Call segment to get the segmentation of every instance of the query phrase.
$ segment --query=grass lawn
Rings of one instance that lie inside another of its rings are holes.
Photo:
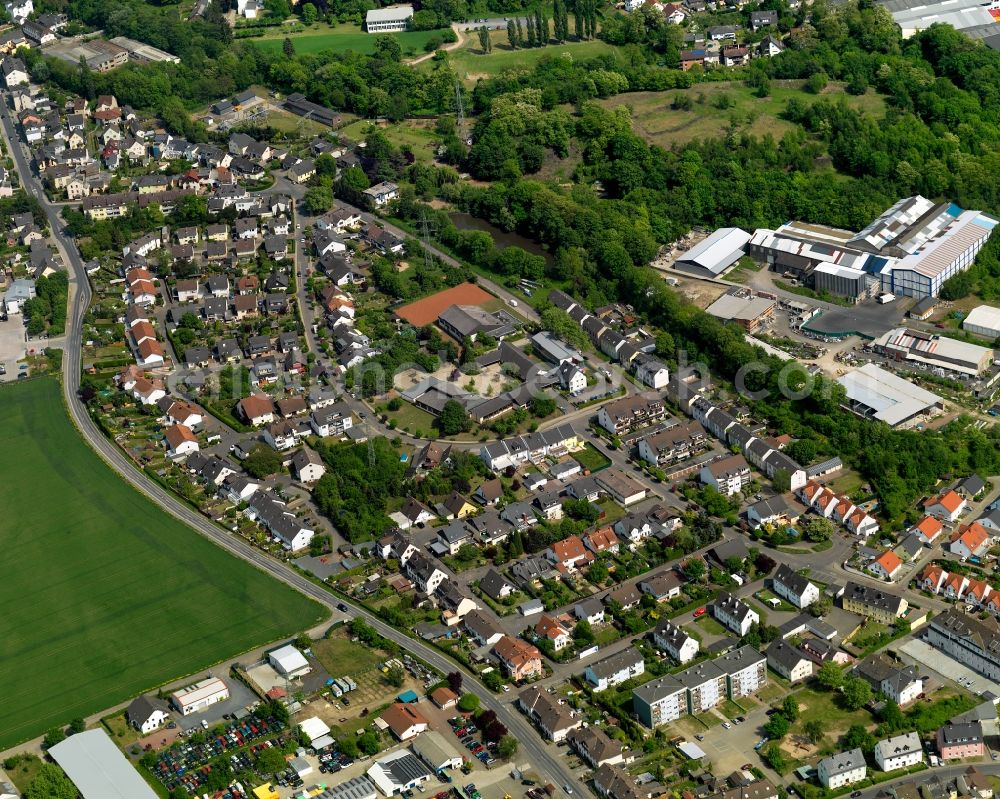
[[[355,676],[375,669],[385,656],[380,650],[370,648],[354,642],[344,633],[338,632],[328,638],[313,643],[313,652],[319,661],[330,674],[337,675],[348,672]]]
[[[587,443],[583,449],[571,454],[573,458],[580,464],[582,468],[588,469],[592,472],[606,467],[611,463],[610,459],[598,450],[592,444]]]
[[[41,379],[4,387],[0,395],[0,426],[7,433],[6,457],[0,466],[0,504],[6,510],[0,533],[8,569],[0,590],[0,636],[5,643],[5,656],[0,666],[0,705],[5,709],[0,748],[6,748],[79,716],[87,716],[133,696],[309,626],[324,618],[319,606],[226,552],[174,519],[128,485],[100,460],[73,428],[63,406],[60,386],[55,379]]]
[[[804,688],[792,694],[799,703],[800,709],[799,717],[792,728],[793,735],[804,735],[804,724],[810,719],[817,718],[822,719],[827,729],[827,735],[832,741],[853,725],[858,724],[867,728],[873,725],[872,716],[865,710],[849,711],[838,706],[835,701],[836,694],[832,692],[823,692],[808,688]]]
[[[789,99],[796,96],[812,103],[818,98],[801,90],[802,81],[773,81],[771,96],[764,98],[754,97],[752,89],[737,81],[697,84],[688,89],[623,94],[599,102],[606,107],[629,106],[633,111],[633,129],[651,143],[665,147],[722,135],[734,118],[750,133],[759,136],[770,133],[777,139],[795,126],[779,117]],[[858,97],[845,94],[842,83],[831,82],[822,96],[844,98],[850,107],[864,110],[876,117],[881,117],[885,109],[884,99],[872,91]],[[676,110],[671,107],[675,95],[687,95],[694,102],[690,110]]]
[[[419,161],[427,163],[431,162],[435,155],[435,146],[442,139],[435,131],[435,120],[414,120],[403,123],[379,125],[379,129],[391,143],[401,148],[408,147]],[[371,120],[359,119],[340,129],[339,133],[351,141],[360,141],[365,139],[372,124]]]
[[[479,42],[478,35],[474,32],[466,34],[466,42],[464,46],[449,53],[449,61],[457,76],[467,84],[474,84],[478,79],[490,77],[509,69],[530,70],[544,57],[548,56],[584,60],[602,55],[618,53],[616,48],[602,41],[571,41],[560,44],[551,44],[545,47],[511,50],[508,44],[506,31],[492,32],[493,50],[488,54],[483,54]],[[433,70],[433,59],[418,64],[417,69]]]
[[[419,431],[426,435],[433,432],[435,419],[431,414],[403,400],[401,408],[397,411],[386,411],[388,418],[396,421],[397,428],[405,432],[415,432]]]
[[[835,492],[849,496],[860,490],[864,481],[858,473],[852,470],[846,470],[832,481],[828,486]]]
[[[695,623],[710,634],[722,636],[727,634],[727,630],[715,619],[706,613],[706,614],[698,618]]]
[[[362,54],[374,52],[375,44],[378,37],[362,31],[351,25],[317,25],[300,32],[279,31],[264,38],[244,40],[251,41],[260,48],[276,52],[281,52],[286,35],[291,40],[297,54],[308,54],[323,51],[334,51],[341,52],[352,51]],[[440,35],[440,31],[414,31],[390,34],[400,45],[404,56],[423,54],[425,45],[430,39]]]

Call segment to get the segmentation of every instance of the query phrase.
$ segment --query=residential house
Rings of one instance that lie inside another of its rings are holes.
[[[547,614],[543,614],[539,619],[534,628],[534,634],[537,640],[548,641],[552,646],[554,651],[558,652],[570,645],[571,641],[569,630],[553,617]]]
[[[787,564],[781,563],[772,578],[771,587],[775,594],[789,602],[797,608],[803,608],[807,607],[818,599],[820,595],[819,588],[805,577],[792,570]]]
[[[130,725],[137,731],[143,735],[148,735],[168,721],[169,717],[169,707],[167,703],[157,697],[143,696],[138,697],[131,702],[126,710],[126,717]]]
[[[666,411],[662,398],[639,395],[631,395],[601,406],[598,415],[598,424],[613,435],[619,435],[646,426],[664,418]]]
[[[749,631],[752,625],[759,623],[759,615],[746,604],[731,594],[726,592],[719,595],[715,601],[710,605],[712,616],[718,620],[723,626],[741,637],[745,636]]]
[[[292,467],[298,480],[304,483],[312,483],[317,481],[326,473],[326,467],[321,457],[314,450],[304,447],[296,452],[292,459]]]
[[[576,604],[573,609],[573,614],[575,618],[581,621],[586,621],[592,626],[605,623],[605,610],[601,601],[595,597],[591,597]]]
[[[589,665],[584,672],[584,677],[595,692],[605,691],[610,687],[619,685],[644,673],[645,669],[644,659],[641,653],[632,646],[617,653]]]
[[[989,548],[992,542],[992,537],[985,527],[979,521],[957,528],[949,540],[949,551],[964,560],[974,556],[978,557],[984,554]]]
[[[380,719],[390,731],[397,740],[405,742],[411,740],[429,728],[429,723],[416,705],[411,703],[395,702],[381,714]]]
[[[702,467],[699,476],[702,483],[713,486],[723,496],[732,496],[742,492],[749,484],[752,478],[749,465],[743,455],[736,454],[708,464]]]
[[[699,641],[681,628],[667,619],[662,619],[652,633],[652,639],[655,646],[665,651],[668,655],[681,664],[684,664],[692,660],[697,656],[700,646]]]
[[[943,530],[943,526],[938,518],[931,516],[924,516],[910,531],[917,534],[924,545],[929,546],[933,544]]]
[[[924,513],[948,522],[955,522],[966,510],[969,502],[954,490],[948,490],[942,494],[927,500],[924,504]]]
[[[867,768],[865,759],[860,747],[833,755],[821,760],[817,767],[817,776],[820,783],[825,788],[833,790],[864,780],[867,775]]]
[[[844,609],[889,625],[904,614],[909,606],[905,598],[886,592],[878,588],[859,584],[849,580],[840,598]]]
[[[897,554],[891,550],[886,550],[870,562],[867,568],[873,574],[883,580],[892,581],[900,571],[903,565],[901,560]]]
[[[479,589],[487,596],[497,602],[501,602],[515,593],[516,589],[515,585],[494,568],[490,568],[484,576],[479,580]]]
[[[976,721],[965,723],[947,723],[938,730],[936,738],[938,752],[941,760],[951,760],[984,757],[986,750],[982,724]]]
[[[642,593],[650,596],[659,603],[680,597],[684,582],[675,570],[667,569],[639,580],[638,586]]]
[[[592,769],[598,769],[606,765],[620,765],[630,763],[634,756],[625,750],[621,742],[611,738],[598,726],[576,728],[568,734],[568,741],[571,747]]]
[[[536,647],[526,642],[508,635],[504,635],[493,645],[493,652],[500,662],[508,676],[515,681],[519,681],[542,676],[542,665],[541,654]]]
[[[854,673],[869,683],[875,693],[880,693],[901,707],[907,706],[918,698],[923,692],[923,682],[916,668],[898,663],[883,653],[876,653],[861,661],[855,666]]]
[[[579,536],[573,535],[559,541],[555,542],[544,554],[555,566],[560,571],[571,573],[582,567],[589,565],[593,560],[593,554],[587,550]]]
[[[810,677],[813,671],[813,661],[806,656],[803,652],[779,637],[769,645],[767,651],[767,666],[791,683],[795,683]]]
[[[572,731],[581,727],[583,720],[581,716],[570,711],[557,697],[538,687],[530,687],[519,693],[517,705],[536,725],[544,737],[556,743],[565,740]]]
[[[874,754],[876,763],[882,771],[891,771],[903,768],[908,768],[917,764],[923,762],[923,749],[920,737],[917,733],[911,731],[880,741],[875,745]]]

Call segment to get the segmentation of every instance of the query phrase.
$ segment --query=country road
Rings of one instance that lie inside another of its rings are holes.
[[[23,186],[38,199],[48,219],[57,246],[70,269],[71,291],[63,365],[63,389],[67,408],[75,424],[85,439],[119,476],[148,497],[160,507],[228,551],[332,610],[339,602],[333,595],[296,572],[289,566],[270,557],[188,507],[134,466],[113,443],[106,439],[79,397],[83,335],[82,320],[91,298],[91,289],[82,258],[60,217],[61,206],[48,200],[24,153],[8,108],[6,102],[0,104],[3,134]],[[385,637],[418,656],[443,673],[460,669],[467,674],[467,684],[475,685],[485,707],[494,711],[520,743],[519,761],[527,760],[554,783],[580,785],[561,761],[556,747],[545,743],[523,715],[506,702],[495,696],[471,674],[437,650],[386,624],[365,610],[346,601],[355,615],[364,619]]]

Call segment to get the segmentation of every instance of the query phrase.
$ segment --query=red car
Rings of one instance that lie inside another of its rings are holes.
[[[698,618],[702,616],[706,613],[706,607],[700,607],[693,612],[693,617]]]

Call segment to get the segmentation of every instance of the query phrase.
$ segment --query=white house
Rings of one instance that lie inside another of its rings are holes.
[[[587,382],[586,377],[582,370],[571,362],[565,362],[559,365],[558,371],[561,387],[568,392],[571,396],[575,396],[583,392],[587,386]]]
[[[949,490],[939,496],[926,501],[924,505],[924,510],[927,514],[948,522],[954,522],[963,514],[968,507],[968,502],[954,490]]]
[[[830,756],[820,761],[817,768],[817,776],[821,785],[829,789],[837,789],[865,779],[867,766],[861,748],[856,748],[851,750]]]
[[[310,449],[304,447],[292,456],[292,466],[296,474],[297,478],[300,482],[309,483],[318,481],[326,472],[326,467],[319,455]]]
[[[877,742],[874,750],[875,760],[879,768],[883,771],[890,771],[903,768],[907,768],[923,761],[923,751],[919,735],[912,731]]]
[[[183,424],[177,424],[166,428],[164,435],[167,448],[167,456],[173,458],[186,456],[199,450],[199,445],[196,437],[189,427]]]
[[[785,599],[797,608],[803,608],[807,607],[818,599],[820,594],[818,587],[803,576],[794,571],[786,564],[781,564],[772,579],[772,590],[779,596]]]
[[[689,662],[697,656],[700,646],[699,641],[687,633],[680,627],[667,620],[662,620],[653,633],[653,642],[656,647],[665,651],[675,660],[682,664]]]
[[[619,685],[644,673],[644,659],[641,653],[632,646],[622,651],[588,666],[584,673],[584,677],[591,685],[595,692],[603,691],[610,687]]]
[[[164,701],[156,697],[139,696],[131,702],[126,711],[127,718],[132,727],[144,735],[149,734],[164,724],[169,718],[169,707]]]
[[[759,615],[746,604],[731,594],[722,592],[711,606],[712,614],[726,628],[742,637],[746,635],[753,624],[759,623]]]
[[[792,683],[805,679],[812,675],[813,663],[802,651],[783,640],[779,638],[773,641],[767,649],[767,664],[772,670]]]
[[[743,491],[749,484],[752,478],[749,465],[743,455],[736,454],[708,464],[702,467],[699,476],[702,483],[713,486],[717,491],[725,496],[732,496]]]

